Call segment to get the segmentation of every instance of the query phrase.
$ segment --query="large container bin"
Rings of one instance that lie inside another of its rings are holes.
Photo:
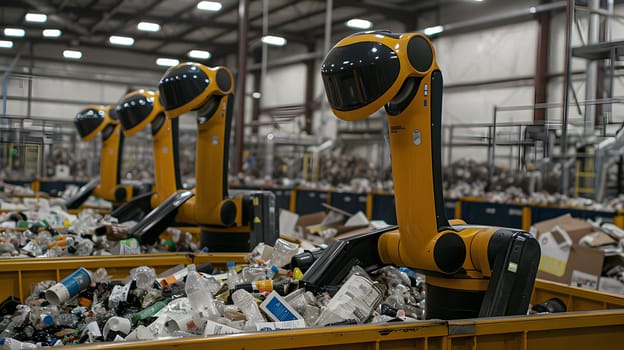
[[[531,217],[532,223],[538,222],[554,218],[562,215],[569,214],[574,217],[584,219],[589,219],[596,220],[601,219],[608,222],[613,220],[616,215],[616,212],[608,211],[604,211],[586,210],[573,208],[542,206],[531,206]]]
[[[396,225],[397,223],[395,202],[394,199],[394,195],[388,194],[375,194],[372,198],[372,219],[377,220],[383,220],[387,223],[391,225]]]
[[[295,212],[300,215],[304,215],[327,210],[323,206],[323,202],[328,204],[329,200],[328,195],[330,194],[326,191],[314,190],[297,190],[296,194],[295,203]]]
[[[465,221],[471,224],[482,225],[490,225],[504,227],[516,228],[521,229],[523,225],[523,207],[519,205],[463,200],[461,206],[461,218]]]
[[[162,254],[145,254],[139,255],[72,257],[52,258],[0,259],[0,301],[10,296],[17,296],[23,301],[30,293],[31,285],[44,280],[55,280],[59,281],[80,267],[84,267],[91,270],[104,267],[113,279],[124,279],[128,276],[131,269],[143,265],[153,267],[159,273],[180,264],[187,265],[191,263],[201,264],[209,261],[215,266],[225,266],[228,261],[234,261],[242,264],[244,255],[240,254],[222,254],[216,253],[200,254],[163,253]]]
[[[537,280],[531,303],[540,303],[554,297],[558,298],[566,304],[568,311],[597,310],[544,315],[444,321],[440,320],[429,320],[410,323],[390,323],[370,325],[344,326],[261,333],[244,333],[233,335],[147,341],[89,344],[72,347],[78,349],[163,349],[169,347],[179,349],[302,349],[379,349],[466,350],[483,349],[542,350],[561,349],[572,350],[603,349],[621,349],[624,342],[624,308],[624,300],[623,296],[582,289],[547,281]],[[94,269],[105,267],[113,278],[125,278],[133,267],[144,265],[153,266],[158,273],[178,264],[211,262],[214,266],[223,266],[227,261],[244,262],[244,253],[178,254],[166,254],[28,259],[0,259],[0,282],[4,286],[0,290],[4,297],[12,294],[22,298],[29,293],[31,283],[49,279],[59,280],[79,267]]]
[[[157,349],[173,348],[182,350],[201,349],[239,350],[282,349],[303,349],[380,350],[384,349],[401,350],[547,350],[559,349],[574,350],[600,349],[605,350],[620,350],[624,341],[624,310],[610,311],[596,311],[543,315],[444,321],[433,320],[410,323],[392,323],[368,325],[319,328],[263,333],[244,333],[232,335],[122,343],[92,344],[77,346],[76,349]]]
[[[357,213],[359,211],[366,213],[367,207],[367,203],[368,197],[366,193],[337,192],[332,192],[331,194],[330,205],[334,206],[347,212],[353,214]]]

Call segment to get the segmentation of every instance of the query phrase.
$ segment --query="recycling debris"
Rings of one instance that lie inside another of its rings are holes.
[[[94,270],[80,268],[58,281],[42,281],[32,286],[29,296],[22,302],[11,296],[0,305],[0,349],[10,349],[101,342],[112,342],[264,331],[397,321],[408,322],[424,318],[424,277],[408,269],[400,269],[389,266],[369,272],[356,265],[338,286],[306,286],[301,279],[306,268],[298,265],[300,248],[293,252],[289,249],[292,243],[279,239],[274,248],[261,243],[246,257],[246,264],[228,263],[225,269],[215,268],[208,263],[197,266],[193,264],[176,266],[158,275],[152,267],[140,266],[133,269],[124,281],[112,280],[104,267]]]
[[[30,219],[22,212],[9,212],[0,214],[0,226],[4,228],[0,233],[0,257],[53,257],[103,255],[123,255],[149,253],[174,252],[196,252],[200,249],[196,238],[189,232],[175,228],[168,228],[159,241],[152,245],[140,245],[137,239],[127,236],[127,230],[136,223],[132,222],[118,223],[116,219],[107,215],[103,215],[92,209],[82,210],[77,216],[61,215],[64,224],[58,225],[60,220],[57,214],[41,215],[35,215],[36,220]]]

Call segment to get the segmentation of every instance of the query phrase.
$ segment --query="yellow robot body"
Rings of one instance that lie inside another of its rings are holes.
[[[138,90],[125,95],[117,106],[117,112],[125,135],[130,136],[134,135],[149,125],[152,124],[152,134],[155,183],[153,187],[154,193],[149,200],[152,208],[156,207],[181,187],[180,182],[179,168],[177,164],[177,144],[175,138],[177,138],[177,121],[167,118],[161,105],[159,92],[147,90]]]
[[[74,124],[82,140],[86,142],[91,140],[98,134],[102,134],[102,142],[100,152],[100,170],[99,183],[93,191],[93,195],[117,203],[126,202],[132,195],[132,190],[130,186],[122,186],[120,183],[120,156],[123,145],[123,137],[120,124],[116,117],[114,106],[89,106],[78,112],[74,120]]]
[[[333,112],[338,118],[351,121],[367,117],[383,107],[387,116],[398,229],[380,234],[377,244],[378,256],[383,263],[414,268],[425,272],[430,290],[427,303],[434,305],[433,317],[473,317],[475,304],[481,307],[480,315],[517,314],[527,305],[539,258],[539,245],[528,233],[509,229],[461,224],[451,225],[445,216],[442,190],[441,147],[442,74],[436,62],[434,47],[427,37],[418,33],[399,34],[377,31],[358,33],[341,40],[327,55],[321,67],[323,81],[328,100]],[[485,300],[494,296],[506,295],[510,299],[522,299],[517,305],[511,305],[505,300]],[[467,298],[471,306],[464,310],[449,299]],[[521,292],[513,291],[512,285],[522,285]]]
[[[190,62],[169,68],[159,83],[161,102],[168,118],[176,118],[185,113],[197,110],[196,176],[195,195],[180,207],[176,216],[176,221],[207,226],[224,227],[234,227],[242,225],[242,197],[227,198],[227,155],[225,151],[228,146],[230,121],[228,112],[231,113],[232,95],[234,86],[232,73],[225,67],[210,68],[200,64]]]

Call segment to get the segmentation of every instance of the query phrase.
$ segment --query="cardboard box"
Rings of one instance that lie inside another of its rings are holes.
[[[614,278],[604,277],[600,277],[598,288],[599,291],[616,294],[624,294],[624,283],[623,283],[618,280]]]
[[[284,210],[280,211],[280,233],[287,234],[297,238],[308,240],[318,244],[328,244],[339,238],[346,237],[350,237],[357,234],[369,232],[374,229],[364,214],[360,212],[353,214],[346,213],[336,208],[327,205],[329,212],[319,212],[300,216],[294,213]]]
[[[540,278],[570,285],[594,290],[599,288],[599,281],[605,261],[605,253],[598,247],[607,244],[611,244],[615,241],[584,220],[573,218],[569,214],[553,219],[543,221],[534,225],[542,251],[539,269],[537,277]],[[579,243],[584,240],[584,244]]]
[[[578,242],[582,237],[591,232],[595,231],[595,227],[586,221],[581,219],[574,218],[569,214],[564,214],[566,215],[532,224],[536,231],[539,238],[540,233],[550,232],[555,226],[559,226],[562,229],[567,232],[570,237],[574,242]]]

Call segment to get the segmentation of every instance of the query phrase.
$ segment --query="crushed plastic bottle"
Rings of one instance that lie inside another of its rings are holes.
[[[188,273],[186,278],[185,291],[192,308],[192,318],[197,328],[203,329],[204,326],[207,320],[217,320],[221,315],[217,306],[216,301],[210,291],[211,287],[210,281],[203,277],[198,273],[194,264],[191,264],[187,266]]]
[[[241,281],[236,270],[236,263],[233,261],[228,261],[227,264],[227,283],[230,290],[233,290]]]
[[[25,322],[25,321],[29,319],[31,311],[30,307],[26,305],[17,305],[17,315],[13,317],[9,323],[4,330],[0,333],[0,337],[11,337],[15,335],[14,333],[16,329],[22,326]]]
[[[246,283],[250,283],[255,281],[260,280],[267,278],[267,273],[265,268],[261,266],[247,266],[242,268],[242,282]]]
[[[255,324],[259,322],[265,322],[266,320],[260,311],[260,310],[253,295],[244,290],[240,289],[232,293],[232,299],[234,303],[244,314],[246,318],[247,322],[244,329],[255,329]]]
[[[353,321],[358,324],[362,323],[367,320],[382,299],[382,293],[378,290],[370,279],[360,275],[354,274],[348,279],[326,306],[316,321],[316,326],[323,326]]]
[[[22,342],[12,338],[8,338],[4,337],[6,338],[0,338],[0,349],[5,350],[11,350],[30,349],[34,349],[38,347],[34,344],[26,342]]]
[[[278,237],[273,248],[273,252],[270,259],[272,264],[274,264],[279,267],[283,267],[288,264],[289,264],[293,256],[295,256],[299,250],[298,244],[290,242]]]
[[[132,269],[130,273],[132,280],[136,281],[136,287],[145,290],[151,288],[156,280],[156,273],[154,269],[150,267],[146,266],[139,266],[139,267]]]

